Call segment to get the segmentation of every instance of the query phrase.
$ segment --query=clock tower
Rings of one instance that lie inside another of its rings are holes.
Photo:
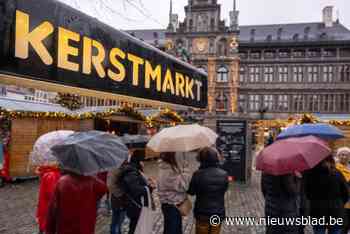
[[[225,21],[221,20],[221,5],[217,3],[217,0],[189,0],[187,6],[185,6],[185,18],[183,22],[174,24],[174,19],[178,18],[170,8],[169,23],[166,35],[167,41],[167,48],[169,52],[179,51],[179,48],[187,50],[190,63],[208,73],[208,106],[207,113],[212,116],[231,116],[237,112],[237,98],[239,70],[238,44],[237,37],[239,32],[238,23],[238,12],[236,9],[236,0],[233,1],[233,9],[230,13],[230,23],[227,27]],[[174,53],[179,57],[179,54]]]

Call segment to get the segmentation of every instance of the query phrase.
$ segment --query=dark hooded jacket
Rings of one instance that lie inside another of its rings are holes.
[[[225,194],[228,188],[228,176],[227,172],[219,168],[219,162],[217,158],[212,157],[208,157],[206,161],[202,161],[199,169],[194,173],[189,186],[188,194],[196,196],[196,200],[194,208],[194,215],[197,219],[200,218],[208,218],[213,215],[218,215],[221,217],[225,217]]]
[[[141,169],[140,163],[141,159],[136,160],[132,156],[132,160],[127,165],[123,167],[120,177],[124,192],[126,196],[126,207],[127,214],[129,218],[138,218],[140,214],[142,205],[142,200],[144,200],[144,206],[148,206],[147,199],[147,192],[146,187],[149,187],[145,177],[141,173],[142,167]]]

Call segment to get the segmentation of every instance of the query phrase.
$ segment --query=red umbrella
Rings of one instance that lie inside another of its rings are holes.
[[[283,140],[279,140],[275,142],[271,145],[267,147],[257,156],[256,163],[256,168],[269,174],[274,175],[280,175],[289,174],[298,171],[300,172],[314,167],[320,162],[331,154],[331,151],[326,142],[317,137],[311,136],[306,137],[290,138]]]

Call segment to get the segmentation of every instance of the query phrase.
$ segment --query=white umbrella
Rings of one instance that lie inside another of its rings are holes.
[[[211,146],[215,144],[218,136],[215,132],[210,129],[206,127],[201,126],[197,124],[192,125],[179,125],[175,127],[166,128],[162,130],[151,138],[151,139],[147,145],[149,148],[156,152],[187,152],[201,148]]]
[[[55,156],[53,156],[51,149],[54,146],[62,142],[69,136],[74,133],[74,131],[62,130],[58,130],[60,131],[56,131],[50,132],[39,137],[35,143],[33,147],[33,151],[31,153],[31,161],[32,165],[37,166],[41,166],[57,164],[57,160]]]

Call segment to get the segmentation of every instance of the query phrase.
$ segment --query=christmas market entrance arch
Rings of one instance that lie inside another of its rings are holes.
[[[115,99],[127,102],[144,103],[154,106],[181,106],[199,108],[207,108],[207,75],[194,67],[171,56],[123,32],[110,27],[58,1],[52,0],[5,0],[0,3],[4,20],[0,20],[0,82],[58,92],[70,93],[101,98]]]

